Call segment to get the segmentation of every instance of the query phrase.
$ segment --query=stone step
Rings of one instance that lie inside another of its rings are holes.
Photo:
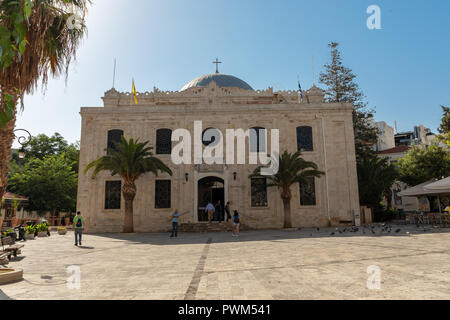
[[[224,223],[213,222],[211,223],[194,223],[182,224],[178,227],[180,232],[192,233],[196,233],[219,232],[231,232],[232,230],[232,225],[229,223]],[[250,229],[245,226],[241,225],[241,230],[243,231],[248,230]]]

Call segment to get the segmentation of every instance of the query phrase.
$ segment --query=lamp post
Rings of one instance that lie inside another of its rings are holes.
[[[24,146],[31,141],[32,137],[32,136],[29,131],[28,131],[24,129],[18,129],[14,130],[15,139],[17,139],[17,141],[21,146],[21,148],[19,150],[19,159],[21,159],[21,160],[25,158],[26,154]],[[17,133],[17,132],[23,132],[18,134]]]

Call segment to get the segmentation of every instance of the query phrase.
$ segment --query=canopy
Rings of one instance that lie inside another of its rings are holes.
[[[441,192],[433,190],[429,190],[425,189],[426,186],[431,184],[434,181],[430,181],[419,185],[405,190],[399,193],[400,196],[405,197],[419,197],[425,195],[429,195],[438,194]]]
[[[450,177],[448,177],[444,179],[430,184],[426,186],[425,187],[426,190],[438,191],[442,191],[444,193],[450,193]]]

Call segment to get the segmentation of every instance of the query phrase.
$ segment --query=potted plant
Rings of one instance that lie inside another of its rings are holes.
[[[58,234],[61,235],[66,235],[67,233],[67,229],[64,227],[59,227],[58,230]]]
[[[48,235],[48,225],[46,223],[42,223],[38,225],[37,224],[36,228],[38,232],[38,237],[47,237]]]
[[[16,232],[12,229],[10,229],[12,228],[8,229],[6,233],[6,237],[11,237],[13,241],[13,245],[15,243],[17,236]]]
[[[28,240],[34,240],[35,238],[36,227],[34,225],[30,225],[30,226],[25,227],[25,239]]]

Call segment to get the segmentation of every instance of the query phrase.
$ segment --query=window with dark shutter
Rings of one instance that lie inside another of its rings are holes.
[[[310,152],[314,151],[312,127],[307,126],[297,127],[297,139],[298,151],[301,151]]]
[[[157,180],[155,184],[155,208],[158,209],[171,208],[171,181],[169,180]]]
[[[124,135],[124,131],[122,130],[111,130],[109,131],[108,132],[108,137],[107,146],[108,150],[116,150],[116,143],[120,143]],[[108,156],[110,153],[110,151],[108,151]]]
[[[307,179],[309,180],[305,183],[300,183],[300,202],[301,206],[316,206],[317,202],[316,199],[315,182],[315,178],[313,177]]]
[[[107,181],[105,187],[105,209],[108,210],[117,210],[121,209],[121,181]]]
[[[172,153],[172,130],[168,129],[158,129],[156,133],[156,154],[161,155],[168,155]]]
[[[267,183],[265,178],[252,178],[251,181],[251,206],[254,207],[267,207],[268,205],[267,194]]]

